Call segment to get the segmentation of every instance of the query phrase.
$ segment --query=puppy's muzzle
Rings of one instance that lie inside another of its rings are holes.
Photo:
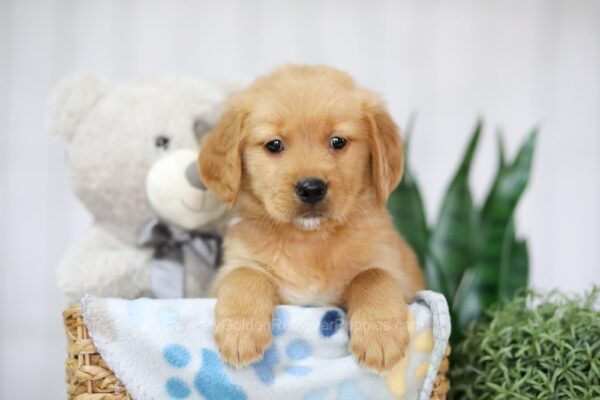
[[[323,180],[314,178],[309,178],[300,181],[296,184],[295,189],[296,193],[298,197],[301,201],[312,205],[317,203],[323,200],[327,193],[327,184]]]

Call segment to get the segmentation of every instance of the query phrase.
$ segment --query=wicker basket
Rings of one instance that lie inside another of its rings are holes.
[[[63,316],[67,335],[68,347],[68,356],[66,362],[67,390],[68,400],[131,400],[131,397],[124,386],[107,366],[89,336],[78,305],[67,308],[63,313]],[[444,360],[441,364],[431,395],[431,400],[444,400],[450,385],[446,375],[449,365],[448,357],[450,352],[448,346]]]

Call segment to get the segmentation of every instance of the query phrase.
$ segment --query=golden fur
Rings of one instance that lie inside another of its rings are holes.
[[[199,161],[204,183],[220,198],[235,208],[240,220],[230,230],[225,240],[225,256],[215,284],[217,298],[215,339],[223,358],[234,366],[246,365],[259,359],[271,341],[271,320],[274,306],[281,303],[321,305],[330,304],[346,307],[352,332],[350,347],[362,365],[378,371],[390,368],[403,357],[408,338],[406,327],[406,303],[424,284],[414,253],[395,230],[385,206],[388,196],[400,181],[403,167],[403,148],[396,126],[379,98],[356,85],[350,76],[334,68],[322,66],[286,66],[256,80],[248,89],[232,97],[218,125],[204,139]],[[328,183],[326,199],[314,205],[303,204],[294,192],[296,181],[314,176]],[[274,154],[265,150],[265,143],[279,138],[284,144],[283,152]],[[328,146],[332,135],[347,138],[347,146],[337,151]]]

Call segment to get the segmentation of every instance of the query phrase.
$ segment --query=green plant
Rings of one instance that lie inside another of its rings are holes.
[[[463,341],[454,349],[454,362],[450,370],[453,397],[459,399],[596,399],[600,398],[600,313],[593,308],[598,305],[600,289],[595,287],[589,294],[576,298],[569,298],[557,292],[543,295],[530,292],[488,312],[486,319],[470,326]]]
[[[408,162],[409,157],[410,133],[406,138],[407,158],[403,181],[390,197],[388,207],[394,218],[394,223],[416,252],[424,271],[428,288],[444,294],[450,306],[453,320],[453,344],[457,342],[469,323],[481,317],[486,309],[500,300],[510,299],[518,289],[527,286],[529,268],[527,242],[515,237],[514,211],[529,179],[537,130],[533,130],[523,144],[513,162],[507,162],[501,135],[498,135],[499,161],[496,176],[485,201],[481,208],[475,205],[470,191],[469,178],[472,162],[482,130],[482,122],[478,120],[461,162],[448,187],[435,226],[428,227],[423,203],[418,184]]]

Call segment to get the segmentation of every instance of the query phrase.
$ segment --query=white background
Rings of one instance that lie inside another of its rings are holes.
[[[91,219],[72,194],[63,164],[63,146],[44,131],[43,118],[48,95],[59,78],[76,71],[90,71],[114,80],[161,72],[183,73],[206,79],[251,78],[287,61],[333,64],[350,72],[360,83],[383,94],[399,124],[404,125],[411,111],[419,113],[411,158],[424,190],[430,219],[436,214],[442,194],[477,116],[485,116],[486,130],[471,181],[478,199],[482,199],[495,167],[494,129],[504,128],[511,154],[534,124],[541,127],[531,186],[518,210],[519,233],[530,238],[533,265],[532,282],[537,287],[581,291],[600,281],[600,1],[327,1],[172,1],[83,0],[27,1],[0,0],[0,399],[64,399],[63,369],[64,343],[60,312],[63,304],[54,284],[54,268],[69,242],[80,236]]]

